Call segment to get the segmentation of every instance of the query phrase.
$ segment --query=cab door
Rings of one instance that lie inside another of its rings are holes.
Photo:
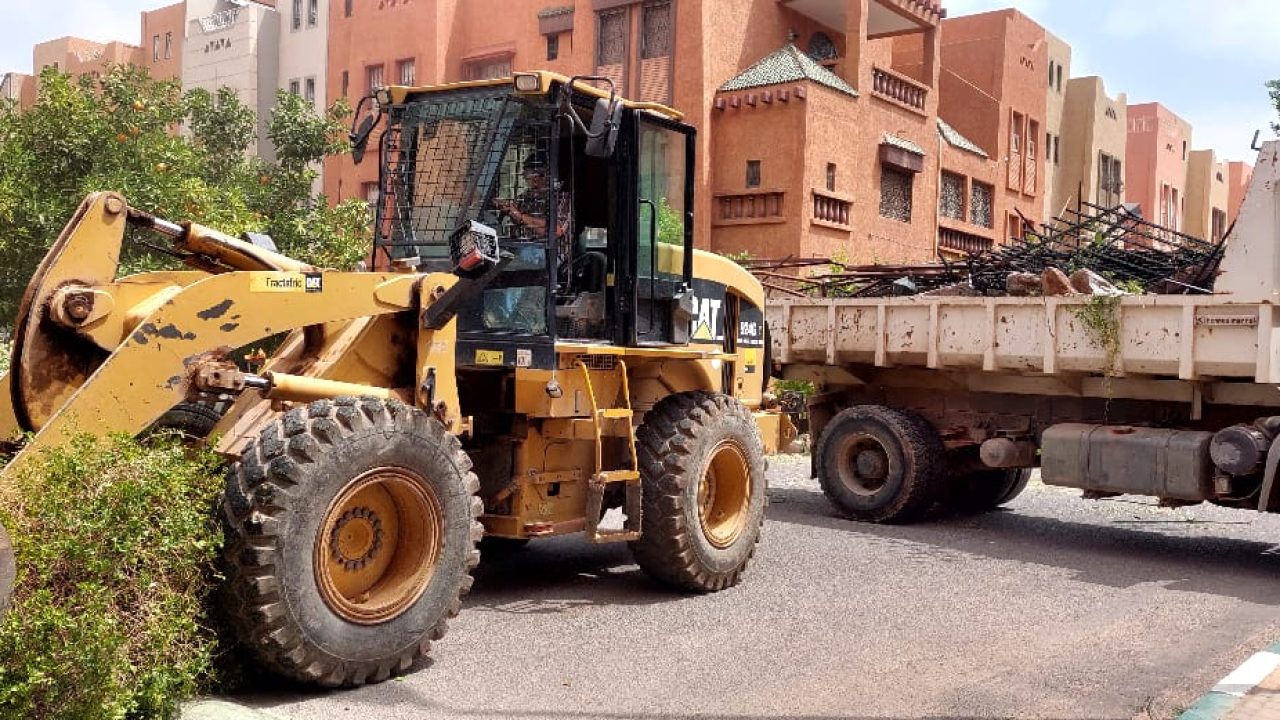
[[[638,191],[633,212],[636,243],[630,269],[634,283],[634,344],[683,344],[688,341],[692,286],[694,129],[643,111],[638,113],[632,137],[635,154],[633,185]]]

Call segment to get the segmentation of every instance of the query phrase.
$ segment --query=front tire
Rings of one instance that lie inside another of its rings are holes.
[[[328,686],[355,686],[383,680],[405,671],[445,633],[448,618],[456,616],[480,555],[475,546],[480,537],[478,482],[457,439],[425,413],[395,401],[345,397],[293,409],[265,427],[232,470],[223,511],[229,536],[226,553],[232,628],[265,668],[294,680]]]
[[[828,499],[846,516],[855,520],[878,523],[905,523],[917,518],[936,501],[945,469],[945,448],[936,430],[917,414],[908,411],[880,406],[865,405],[849,408],[836,415],[824,428],[815,452],[819,482]]]
[[[637,563],[648,575],[663,583],[694,592],[715,592],[738,584],[760,538],[766,502],[766,478],[762,444],[751,412],[737,400],[722,394],[698,391],[669,395],[648,412],[637,434],[638,455],[643,486],[642,536],[630,544]]]

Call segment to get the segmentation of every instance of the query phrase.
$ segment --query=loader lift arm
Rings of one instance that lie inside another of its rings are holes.
[[[274,335],[301,329],[323,333],[325,324],[419,310],[456,283],[457,276],[321,271],[280,254],[195,224],[177,225],[130,209],[121,195],[100,192],[87,197],[46,256],[25,293],[17,323],[11,374],[0,378],[0,440],[8,441],[28,433],[26,443],[0,472],[0,501],[10,498],[16,477],[41,453],[77,434],[140,433],[178,402],[199,395],[209,367],[224,364],[226,352]],[[170,236],[174,253],[198,271],[147,273],[117,280],[121,247],[130,223]],[[14,557],[0,527],[0,610],[12,595]]]

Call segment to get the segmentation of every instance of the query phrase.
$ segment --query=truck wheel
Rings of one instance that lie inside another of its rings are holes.
[[[996,469],[976,471],[952,478],[948,482],[945,502],[947,506],[960,512],[977,513],[992,510],[1013,500],[1026,488],[1032,473],[1032,468],[1024,469]]]
[[[841,512],[851,519],[880,523],[899,523],[914,520],[935,501],[944,471],[945,449],[936,431],[922,418],[911,412],[880,406],[865,405],[849,408],[836,415],[823,430],[815,454],[820,485],[828,498]]]
[[[381,681],[406,670],[445,633],[447,619],[456,615],[480,555],[475,547],[482,533],[477,479],[457,439],[425,413],[395,401],[345,397],[292,410],[267,425],[232,469],[223,509],[228,531],[226,558],[231,600],[228,614],[238,637],[268,669],[294,680],[328,686],[352,686]]]
[[[183,402],[176,405],[159,418],[143,435],[151,435],[168,431],[176,432],[186,442],[197,442],[206,438],[222,418],[227,409],[225,403],[218,404],[195,402]]]
[[[751,412],[737,400],[722,394],[698,391],[668,396],[649,411],[637,433],[638,456],[643,486],[642,537],[630,544],[637,563],[652,579],[693,592],[714,592],[736,585],[754,552],[763,522],[767,487],[762,443]]]

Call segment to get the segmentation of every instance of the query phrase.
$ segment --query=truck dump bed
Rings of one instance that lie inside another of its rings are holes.
[[[944,297],[922,296],[862,299],[771,299],[767,311],[774,361],[783,364],[910,366],[1040,374],[1073,373],[1124,375],[1136,374],[1191,380],[1207,376],[1250,380],[1260,383],[1280,383],[1275,334],[1275,307],[1269,303],[1236,303],[1228,296],[1177,296],[1147,295],[1116,298],[1081,296],[1051,297]]]
[[[1134,295],[1115,298],[1082,295],[1047,297],[977,297],[917,296],[889,298],[771,298],[767,310],[773,361],[786,367],[798,365],[908,367],[1041,375],[1076,374],[1144,376],[1187,381],[1206,379],[1280,384],[1280,337],[1277,333],[1276,301],[1280,296],[1280,141],[1264,145],[1242,210],[1226,245],[1213,295]]]

